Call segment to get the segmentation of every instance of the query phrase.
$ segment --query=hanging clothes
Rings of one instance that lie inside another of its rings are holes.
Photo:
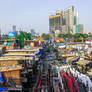
[[[69,92],[72,92],[72,86],[70,78],[68,76],[67,81],[67,86],[69,90]]]
[[[62,86],[62,89],[64,89],[63,80],[62,82],[62,77],[60,75],[59,70],[57,70],[58,72],[58,78]]]
[[[60,92],[59,86],[57,85],[55,85],[54,88],[54,92]]]
[[[60,75],[62,76],[62,83],[63,81],[65,91],[67,92],[68,87],[67,89],[67,83],[64,73],[64,71],[60,71]]]
[[[40,92],[40,88],[42,85],[42,80],[41,82],[42,78],[40,76],[40,82],[38,86],[38,92]]]
[[[36,92],[36,86],[33,87],[33,92]]]
[[[2,75],[0,71],[0,84],[3,84],[4,80]]]
[[[78,92],[78,88],[74,78],[72,76],[71,77],[69,73],[67,73],[68,77],[72,80],[74,88],[75,88],[76,92]]]
[[[67,89],[68,87],[69,92],[72,92],[72,82],[70,78],[68,77],[64,71],[61,71],[61,74],[64,80],[66,80],[67,84]]]
[[[74,77],[78,77],[78,81],[84,84],[86,88],[87,86],[88,90],[86,91],[91,92],[92,92],[92,83],[89,77],[85,75],[80,73],[77,71],[75,71],[74,67],[72,70],[70,67],[70,72],[72,73]]]

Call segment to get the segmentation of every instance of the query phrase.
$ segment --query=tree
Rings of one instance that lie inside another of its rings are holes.
[[[46,40],[50,40],[51,39],[49,34],[47,34],[43,33],[42,36],[43,39]]]
[[[71,34],[59,34],[58,37],[61,37],[65,39],[68,38],[72,38],[74,36]]]
[[[88,35],[87,34],[77,33],[74,35],[74,39],[78,41],[83,41],[83,39],[88,38]]]
[[[25,44],[24,41],[25,40],[31,40],[32,37],[31,33],[27,33],[27,32],[20,31],[19,35],[16,35],[15,39],[18,40],[19,40],[20,44],[20,47],[23,48]]]
[[[83,34],[83,38],[88,38],[88,34]]]
[[[91,32],[88,36],[89,40],[91,40],[92,39],[92,35]]]
[[[67,38],[71,40],[72,39],[76,40],[77,41],[82,41],[87,38],[88,38],[88,35],[86,34],[79,33],[73,34],[75,35],[68,33],[70,34],[59,34],[58,37],[61,37],[65,39]]]
[[[31,33],[29,33],[25,32],[25,39],[27,40],[31,40],[32,38],[32,37]]]

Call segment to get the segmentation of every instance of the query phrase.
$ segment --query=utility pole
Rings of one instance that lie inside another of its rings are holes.
[[[0,26],[0,38],[1,36],[1,24]]]

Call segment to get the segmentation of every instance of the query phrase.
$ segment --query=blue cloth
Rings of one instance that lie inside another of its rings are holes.
[[[47,56],[50,58],[52,58],[52,56],[50,55]]]
[[[8,89],[7,87],[0,87],[0,92]]]
[[[92,60],[90,63],[91,67],[92,65]]]
[[[37,55],[41,55],[42,53],[42,49],[39,49],[39,52],[35,54]]]
[[[55,47],[57,47],[57,45],[58,44],[54,43]]]
[[[53,46],[54,44],[56,48],[56,44],[55,41],[53,41]]]
[[[42,49],[39,49],[39,54],[42,54]]]
[[[53,46],[53,44],[50,45]]]
[[[63,64],[66,64],[66,59],[63,59]]]
[[[1,73],[0,71],[0,81],[4,81],[3,78],[2,74]]]

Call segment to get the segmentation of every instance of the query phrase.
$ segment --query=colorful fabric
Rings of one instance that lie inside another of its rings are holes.
[[[0,81],[4,81],[3,78],[2,74],[1,73],[0,71]]]
[[[60,92],[58,85],[55,85],[54,88],[54,92]]]
[[[68,76],[67,81],[67,86],[69,90],[69,92],[72,92],[72,86],[70,78]]]
[[[74,88],[75,88],[76,92],[78,92],[78,88],[74,78],[72,76],[71,77],[69,73],[67,73],[68,77],[72,80]]]

